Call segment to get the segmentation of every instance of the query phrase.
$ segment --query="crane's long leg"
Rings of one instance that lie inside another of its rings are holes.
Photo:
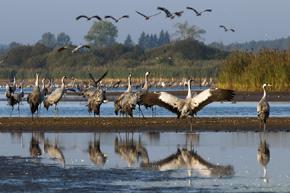
[[[56,119],[56,108],[57,108],[55,103],[55,110],[54,119]]]
[[[264,124],[264,134],[266,130],[266,121]]]
[[[13,112],[14,106],[12,106],[12,110],[11,109],[10,118],[12,116],[12,112]]]

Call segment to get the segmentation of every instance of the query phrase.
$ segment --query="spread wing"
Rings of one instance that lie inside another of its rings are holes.
[[[59,52],[66,49],[72,49],[66,46],[64,46],[59,48],[58,49],[57,51]]]
[[[157,7],[158,10],[160,10],[164,11],[167,15],[171,15],[171,13],[165,8],[161,7]]]
[[[199,12],[195,9],[191,7],[185,7],[188,9],[192,10],[197,14],[199,14]]]
[[[118,21],[112,16],[108,15],[104,17],[105,19],[110,18],[114,20],[116,22]]]
[[[91,73],[90,74],[89,70],[87,70],[89,74],[89,75],[93,81],[95,85],[96,88],[98,84],[107,74],[108,72],[108,69],[96,82],[95,80]]]
[[[234,95],[235,95],[233,90],[228,90],[216,88],[212,88],[203,91],[199,94],[195,96],[195,97],[191,99],[192,111],[195,114],[205,106],[208,104],[209,104],[216,101],[222,101],[227,100],[229,101],[233,99]]]
[[[84,15],[81,15],[77,17],[76,20],[79,20],[81,18],[87,18],[88,20],[88,16]]]
[[[146,18],[147,16],[137,11],[136,11],[138,14]]]
[[[102,18],[97,15],[93,15],[95,16],[91,16],[89,19],[95,18],[101,21],[102,21]]]
[[[165,92],[153,92],[145,94],[144,94],[140,96],[140,104],[145,106],[146,107],[151,107],[155,105],[157,105],[166,109],[178,115],[179,116],[180,114],[177,108],[177,104],[179,100],[179,98]]]

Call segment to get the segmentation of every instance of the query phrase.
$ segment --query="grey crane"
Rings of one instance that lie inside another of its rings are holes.
[[[47,94],[51,94],[54,88],[53,78],[51,76],[50,81],[47,87]]]
[[[264,133],[266,129],[266,120],[268,119],[270,112],[270,106],[268,102],[267,101],[266,87],[273,86],[267,83],[264,84],[263,85],[263,89],[264,93],[262,98],[259,102],[257,106],[257,114],[260,121],[260,129],[261,127],[262,121],[264,125]]]
[[[235,30],[231,28],[228,29],[228,28],[223,25],[220,25],[219,27],[224,29],[225,31],[226,32],[230,30],[230,31],[235,32]]]
[[[11,98],[12,88],[7,82],[6,84],[5,88],[6,86],[5,97],[8,99],[10,96]]]
[[[41,107],[41,103],[43,102],[44,98],[48,93],[48,90],[45,86],[45,82],[46,78],[43,78],[42,81],[42,87],[40,91],[40,98],[41,96],[40,103],[40,109]]]
[[[101,78],[99,78],[96,82],[95,80],[91,73],[88,70],[89,74],[89,75],[93,81],[95,85],[96,89],[93,93],[90,93],[90,94],[87,105],[88,109],[89,113],[90,112],[94,111],[94,116],[97,115],[101,116],[100,115],[100,106],[103,104],[101,103],[106,103],[109,101],[106,98],[106,89],[99,89],[99,84],[102,79],[107,75],[108,71],[107,71],[103,74]]]
[[[58,106],[59,102],[61,99],[65,91],[65,84],[64,79],[66,78],[65,74],[62,78],[62,83],[61,87],[57,89],[53,92],[46,98],[45,98],[43,102],[46,109],[48,110],[50,106],[53,106],[51,105],[55,104],[55,111],[54,120],[56,117],[56,110],[58,114]]]
[[[178,11],[180,12],[176,11],[178,12],[173,12],[171,15],[171,19],[174,19],[175,17],[176,16],[181,17],[184,12],[185,11]]]
[[[189,115],[193,117],[194,115],[195,114],[205,106],[215,101],[232,100],[234,96],[234,91],[230,90],[215,88],[212,88],[205,90],[200,93],[192,98],[190,97],[184,98],[186,99],[179,98],[168,93],[164,92],[153,92],[141,95],[140,98],[141,104],[145,106],[146,107],[152,107],[153,105],[157,105],[166,109],[176,114],[177,114],[177,118],[182,117],[186,117]]]
[[[172,15],[169,10],[163,7],[157,7],[157,9],[165,12],[166,16],[166,18],[173,16]]]
[[[75,85],[76,78],[74,77],[72,77],[72,81],[66,84],[66,89],[73,89]]]
[[[112,19],[117,23],[120,19],[125,18],[129,18],[129,15],[124,15],[120,17],[117,19],[112,16],[108,15],[104,17],[105,19],[110,18]]]
[[[75,19],[78,20],[81,18],[86,18],[88,20],[92,20],[90,19],[95,18],[99,20],[100,21],[102,21],[102,18],[97,15],[92,15],[94,16],[89,17],[85,15],[80,15]]]
[[[137,95],[132,93],[131,80],[132,74],[129,74],[128,79],[128,88],[119,98],[114,101],[114,110],[116,115],[118,115],[118,111],[121,110],[121,114],[129,115],[129,116],[133,117],[133,111],[135,108],[137,101]]]
[[[186,7],[186,8],[191,10],[195,12],[196,16],[202,16],[200,15],[204,12],[212,12],[212,9],[206,9],[200,12],[199,12],[195,9],[191,7]]]
[[[8,99],[9,102],[8,103],[11,107],[12,105],[12,108],[10,116],[11,116],[14,108],[14,105],[18,104],[18,111],[20,116],[20,109],[19,107],[20,103],[22,100],[24,96],[23,87],[23,85],[21,85],[21,89],[19,93],[12,95],[10,95],[10,97]]]
[[[267,179],[267,169],[266,167],[270,160],[270,155],[269,144],[267,144],[266,139],[266,135],[264,132],[264,140],[262,143],[261,134],[260,135],[260,142],[258,147],[257,156],[257,160],[263,168],[264,172],[264,180],[265,182],[269,181]]]
[[[80,48],[86,48],[90,49],[90,45],[86,45],[80,44],[80,45],[74,48],[69,47],[67,46],[63,46],[59,48],[58,49],[57,51],[59,52],[64,50],[67,49],[72,50],[72,53],[76,53]]]
[[[8,57],[7,55],[4,59],[0,60],[0,64],[6,61]]]
[[[140,96],[144,94],[147,94],[149,89],[148,82],[148,77],[150,74],[150,72],[146,72],[145,75],[145,82],[143,88],[139,90],[136,92],[137,98],[137,102],[139,111],[139,115],[140,115],[140,111],[141,112],[143,117],[144,117],[144,115],[142,111],[141,110],[140,105],[141,105],[140,102]]]
[[[144,15],[144,14],[137,11],[136,10],[137,13],[145,18],[145,20],[149,20],[150,18],[151,17],[159,15],[161,12],[157,13],[158,14],[150,15],[151,16]]]
[[[36,73],[36,80],[34,88],[32,92],[33,93],[30,93],[27,97],[27,102],[29,103],[31,112],[32,114],[32,121],[33,119],[33,114],[34,114],[36,110],[38,114],[38,107],[41,102],[40,90],[39,85],[39,73]]]

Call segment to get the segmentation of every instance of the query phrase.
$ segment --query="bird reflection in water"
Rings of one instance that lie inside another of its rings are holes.
[[[141,142],[140,135],[138,145],[133,139],[133,133],[131,139],[129,139],[129,133],[124,140],[120,137],[120,139],[117,138],[119,137],[116,137],[115,142],[115,153],[120,156],[123,160],[125,160],[130,168],[135,164],[139,162],[139,158],[141,158],[144,163],[148,163],[149,161],[149,159],[147,151],[143,146],[142,148]]]
[[[88,156],[91,161],[98,167],[103,167],[106,162],[108,155],[106,153],[102,153],[101,149],[100,148],[100,133],[97,141],[96,138],[96,133],[94,133],[94,139],[92,143],[90,140],[88,148]]]
[[[54,159],[57,159],[62,165],[64,167],[66,163],[65,160],[64,156],[60,148],[59,147],[59,135],[57,134],[55,134],[55,141],[54,145],[47,139],[45,140],[44,145],[44,153],[48,153],[49,156]]]
[[[41,139],[41,134],[39,133],[32,133],[32,137],[31,138],[29,150],[30,154],[30,156],[35,157],[41,157],[42,155],[42,151],[39,145],[40,137]]]
[[[260,142],[258,147],[257,158],[258,161],[263,168],[264,172],[264,177],[263,175],[264,181],[264,182],[268,182],[267,175],[267,169],[266,167],[270,160],[270,155],[269,144],[266,143],[266,134],[264,131],[264,140],[262,143],[262,137],[260,133]]]

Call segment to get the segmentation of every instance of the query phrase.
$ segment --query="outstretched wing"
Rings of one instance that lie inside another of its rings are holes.
[[[79,20],[81,18],[87,18],[88,20],[88,16],[84,15],[81,15],[77,17],[76,20]]]
[[[225,29],[223,30],[227,30],[227,29],[224,25],[220,25],[219,27]]]
[[[104,17],[105,19],[110,18],[114,20],[116,22],[118,21],[112,16],[108,15]]]
[[[162,107],[180,116],[180,114],[177,108],[177,106],[179,98],[165,92],[149,92],[151,93],[144,94],[140,96],[140,104],[145,106],[146,107],[151,107],[155,105]]]
[[[201,12],[212,12],[212,9],[206,9]]]
[[[165,8],[161,7],[157,7],[158,10],[160,10],[164,11],[167,15],[171,15],[171,13]]]
[[[72,49],[66,46],[64,46],[59,48],[58,49],[57,51],[59,52],[66,49]]]
[[[188,9],[192,10],[197,14],[199,14],[199,12],[195,9],[191,7],[185,7]]]
[[[136,11],[138,14],[146,18],[147,16],[137,11]]]
[[[108,69],[96,82],[95,80],[91,73],[90,73],[88,69],[87,70],[89,74],[89,75],[93,81],[95,85],[96,88],[98,84],[107,74],[108,72]]]
[[[95,18],[98,19],[100,21],[102,21],[102,18],[97,15],[95,15],[88,18],[89,19]]]
[[[199,94],[195,96],[195,97],[191,99],[192,112],[195,114],[205,106],[208,104],[209,104],[216,101],[222,101],[227,100],[229,101],[233,99],[234,95],[235,95],[233,90],[229,90],[216,88],[212,88],[203,91]]]

